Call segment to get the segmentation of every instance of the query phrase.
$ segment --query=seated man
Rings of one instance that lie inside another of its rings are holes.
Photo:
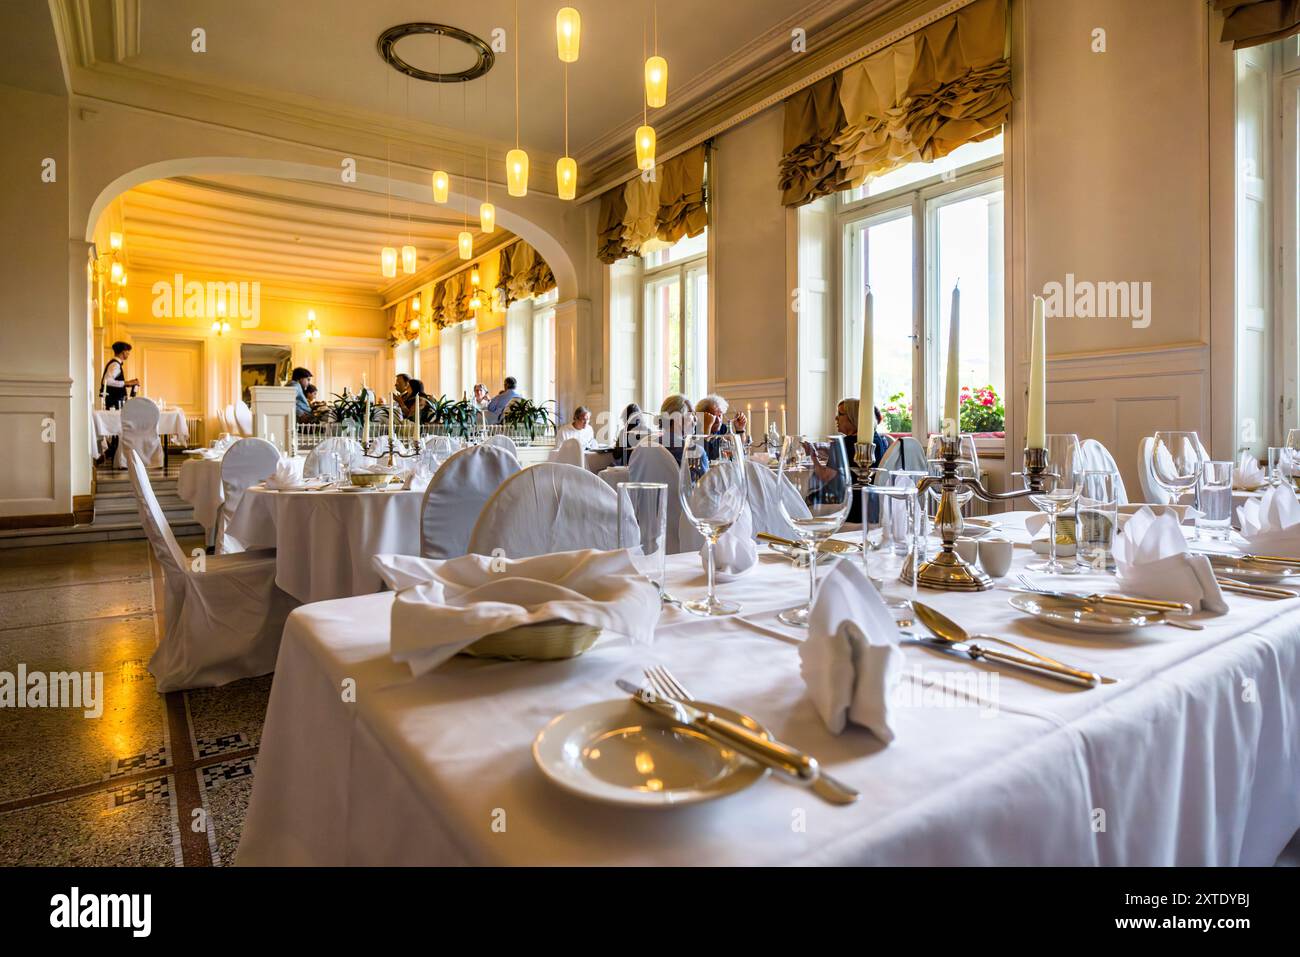
[[[497,424],[501,422],[501,418],[505,411],[516,398],[523,398],[517,390],[517,379],[508,376],[504,380],[504,388],[488,404],[485,410],[488,423]]]
[[[699,419],[700,433],[708,435],[727,435],[733,430],[724,419],[728,409],[728,404],[724,398],[715,394],[709,394],[700,399],[696,404],[695,409]],[[742,435],[742,443],[747,423],[745,416],[741,413],[734,417],[733,424],[736,432]],[[717,458],[721,443],[712,441],[706,444],[709,457]]]
[[[295,403],[297,421],[312,422],[311,405],[305,393],[306,387],[311,384],[313,374],[305,368],[296,366],[291,375],[291,380],[295,389]]]
[[[590,424],[591,415],[590,410],[583,406],[579,406],[575,409],[571,424],[562,425],[557,429],[556,438],[556,446],[570,438],[576,438],[584,450],[594,442],[594,431]]]

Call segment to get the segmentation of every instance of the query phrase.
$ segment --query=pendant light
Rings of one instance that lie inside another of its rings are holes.
[[[415,246],[408,243],[401,248],[402,270],[404,274],[411,274],[416,271],[418,262],[417,251]]]
[[[473,249],[472,234],[466,230],[462,230],[458,235],[458,243],[459,257],[463,260],[468,260],[472,258],[473,254]]]
[[[637,129],[634,137],[637,165],[640,170],[645,171],[653,169],[655,165],[655,150],[656,138],[654,129],[648,124],[648,97],[649,91],[647,84],[646,96],[643,100],[643,125]],[[643,58],[645,54],[646,40],[645,28],[643,23]]]
[[[411,308],[413,312],[417,314],[420,312],[421,304],[420,294],[416,293],[411,300]]]
[[[564,137],[565,155],[556,162],[557,189],[558,198],[562,200],[573,200],[576,195],[577,171],[576,161],[569,155],[568,140],[568,67],[567,62],[563,65],[564,81]]]
[[[519,147],[519,63],[521,47],[518,25],[518,2],[515,0],[514,8],[515,74],[516,147],[508,152],[506,158],[506,176],[509,195],[516,197],[526,196],[528,187],[529,161],[526,152]]]
[[[382,275],[386,278],[394,278],[397,273],[397,251],[395,247],[389,246],[384,246],[381,251],[381,263]]]
[[[418,256],[417,251],[411,240],[411,218],[408,206],[407,221],[407,243],[401,247],[401,256],[402,270],[404,274],[412,274],[416,272],[418,265]],[[408,76],[405,88],[405,100],[404,109],[405,117],[409,122],[409,92],[410,80]]]
[[[484,181],[485,195],[484,200],[480,205],[480,228],[485,235],[495,232],[495,207],[489,200],[490,181],[489,164],[489,149],[485,143],[485,177]]]
[[[449,174],[444,170],[439,169],[434,171],[431,176],[433,197],[435,202],[441,204],[447,203],[449,198]]]
[[[576,62],[579,57],[579,53],[581,29],[581,19],[579,11],[571,7],[563,7],[556,13],[557,50],[559,58],[562,62],[569,63]]]
[[[110,277],[113,282],[119,282],[120,278],[123,274],[123,268],[120,262],[116,261],[112,261],[110,268]]]
[[[655,35],[654,55],[645,61],[645,105],[657,108],[668,102],[668,61],[659,55],[659,5],[656,1],[654,5]],[[640,55],[645,56],[644,49]]]
[[[482,305],[480,290],[476,287],[473,290],[469,305],[471,309],[476,310],[480,309]]]

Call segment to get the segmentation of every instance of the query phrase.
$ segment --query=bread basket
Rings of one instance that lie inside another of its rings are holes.
[[[482,637],[459,653],[474,657],[514,660],[558,660],[576,657],[590,648],[601,634],[602,628],[589,625],[561,620],[554,620],[518,626]]]
[[[350,477],[351,484],[356,486],[371,487],[383,486],[395,481],[401,481],[401,476],[394,473],[370,472],[351,472]]]

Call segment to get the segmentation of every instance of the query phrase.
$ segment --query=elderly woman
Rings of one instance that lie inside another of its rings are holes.
[[[683,394],[673,394],[664,399],[660,411],[660,422],[663,433],[663,444],[680,464],[686,436],[695,433],[697,421],[696,414],[689,399]]]
[[[645,415],[637,403],[632,403],[625,407],[622,419],[623,424],[614,443],[613,456],[615,465],[627,465],[632,451],[653,430],[645,423],[650,417]]]
[[[844,398],[837,404],[834,426],[834,430],[843,436],[845,451],[849,458],[851,468],[858,440],[859,426],[860,400],[856,398]],[[875,431],[872,442],[873,449],[872,466],[878,464],[889,444],[887,438]],[[830,462],[826,468],[814,465],[818,480],[829,482],[839,480],[838,462]],[[856,523],[862,522],[860,497],[854,495],[846,521]],[[882,420],[879,412],[873,408],[877,424]]]

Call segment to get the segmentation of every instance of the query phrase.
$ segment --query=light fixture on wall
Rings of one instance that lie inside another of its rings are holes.
[[[479,310],[482,306],[481,291],[475,286],[473,289],[469,305],[472,310]]]
[[[645,80],[646,102],[649,107],[658,108],[666,105],[668,74],[668,65],[666,59],[658,55],[657,44],[657,3],[654,3],[654,54],[645,60],[644,74]]]
[[[124,293],[120,293],[116,302],[116,312],[121,315],[126,315],[129,311],[129,303]]]
[[[397,273],[397,251],[395,247],[388,246],[384,246],[381,251],[381,261],[382,275],[386,278],[394,278]]]
[[[217,336],[223,336],[231,331],[230,324],[226,318],[226,303],[224,297],[217,299],[215,306],[216,312],[216,316],[211,326],[212,333]]]
[[[109,241],[109,246],[111,251],[120,251],[123,246],[123,233],[114,231],[116,232],[110,232]]]
[[[321,333],[316,323],[316,316],[314,310],[309,310],[308,313],[307,325],[304,336],[305,340],[312,341],[321,339]],[[224,315],[224,303],[220,304],[221,311]]]
[[[449,196],[449,174],[444,170],[435,170],[431,177],[433,197],[436,203],[444,204],[448,202]]]
[[[566,63],[576,62],[579,56],[581,29],[581,19],[579,11],[571,7],[563,7],[556,13],[557,52],[560,60]]]
[[[122,264],[115,260],[111,263],[110,270],[110,277],[113,282],[118,283],[124,271]]]
[[[408,331],[417,335],[420,330],[420,319],[419,319],[421,304],[420,296],[417,292],[411,300],[409,306],[411,318],[408,324]]]
[[[526,197],[528,185],[529,159],[526,152],[519,147],[520,136],[519,63],[521,51],[520,35],[518,28],[518,0],[514,2],[514,31],[515,47],[514,51],[515,75],[516,147],[508,152],[506,158],[506,171],[508,194],[515,197]]]
[[[481,283],[480,275],[477,263],[475,263],[471,268],[471,273],[470,277],[472,286],[477,288]]]

